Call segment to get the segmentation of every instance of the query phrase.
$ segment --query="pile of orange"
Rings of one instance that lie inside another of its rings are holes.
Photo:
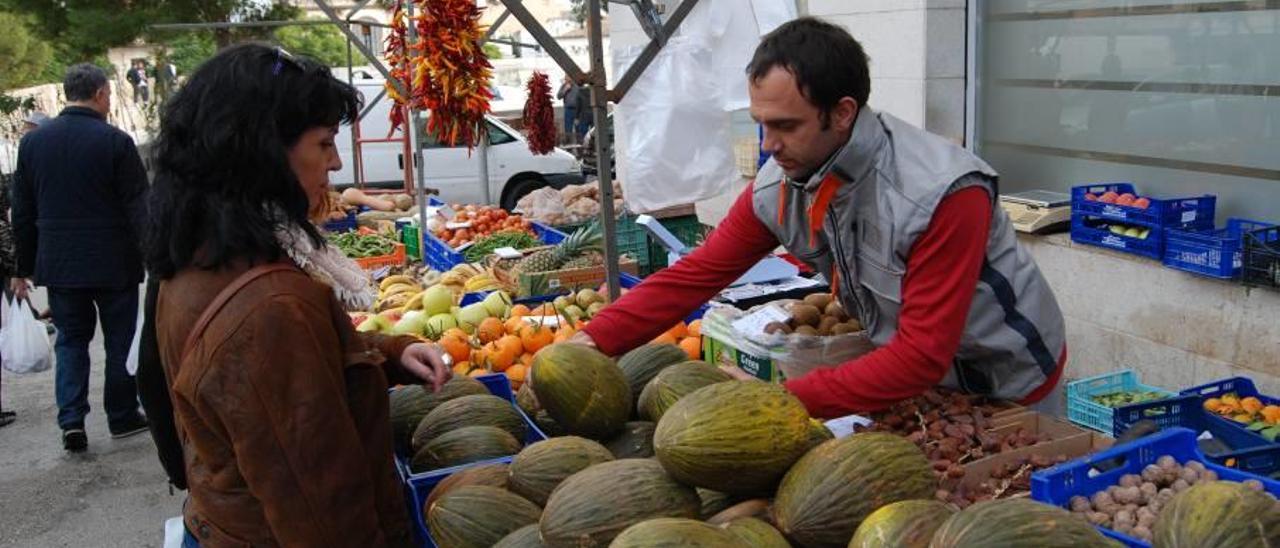
[[[444,333],[438,342],[454,360],[454,375],[477,376],[500,372],[506,375],[510,381],[513,389],[519,389],[526,379],[534,357],[538,350],[551,344],[565,341],[579,330],[582,324],[553,328],[551,322],[545,325],[538,318],[556,315],[550,304],[531,309],[524,305],[516,305],[505,322],[496,318],[488,318],[479,325],[471,337],[460,329],[452,329]]]
[[[701,320],[695,320],[689,323],[680,322],[654,339],[652,343],[663,343],[677,345],[688,355],[691,360],[701,360],[702,353]]]

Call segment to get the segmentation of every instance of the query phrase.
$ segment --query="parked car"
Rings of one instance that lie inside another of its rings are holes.
[[[488,150],[490,200],[510,210],[522,196],[540,188],[549,186],[557,189],[584,181],[580,162],[571,154],[559,148],[546,155],[535,155],[530,152],[523,134],[491,115],[484,120],[490,143]],[[484,203],[483,191],[479,179],[478,153],[463,146],[446,147],[428,134],[424,134],[422,140],[425,186],[439,190],[441,199],[449,202]],[[403,145],[399,142],[385,143],[362,144],[365,186],[377,188],[399,188],[403,185],[404,169]],[[334,186],[341,188],[355,185],[351,126],[342,126],[336,139],[344,168],[330,176]],[[386,137],[390,132],[389,114],[391,102],[384,96],[360,123],[361,134],[365,139]],[[383,84],[382,80],[364,78],[356,82],[356,86],[367,101],[377,96]]]

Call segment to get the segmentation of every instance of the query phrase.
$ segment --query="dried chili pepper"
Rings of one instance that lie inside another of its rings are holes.
[[[523,124],[527,131],[527,138],[530,151],[535,154],[544,155],[550,153],[555,147],[557,134],[555,124],[550,84],[548,76],[544,73],[535,71],[527,84],[527,97],[523,112]]]

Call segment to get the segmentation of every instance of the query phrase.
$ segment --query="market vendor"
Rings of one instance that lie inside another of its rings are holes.
[[[845,309],[861,321],[878,349],[837,367],[819,369],[785,384],[818,418],[877,410],[940,385],[1030,404],[1054,394],[1066,361],[1064,321],[1054,295],[1029,254],[1018,244],[1007,215],[997,205],[997,174],[985,162],[961,147],[868,106],[870,88],[867,57],[859,43],[840,27],[810,17],[785,24],[762,39],[748,68],[751,115],[764,127],[762,147],[773,156],[701,247],[675,265],[657,273],[595,317],[576,339],[614,356],[645,343],[725,288],[780,245],[826,277]]]

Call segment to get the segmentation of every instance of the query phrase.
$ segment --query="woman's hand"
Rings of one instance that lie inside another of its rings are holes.
[[[438,346],[433,344],[415,343],[407,347],[400,358],[400,362],[403,368],[415,377],[432,386],[432,392],[437,391],[452,377],[451,358]]]
[[[30,282],[26,278],[11,278],[10,285],[10,290],[14,295],[17,300],[28,300],[31,286]]]

